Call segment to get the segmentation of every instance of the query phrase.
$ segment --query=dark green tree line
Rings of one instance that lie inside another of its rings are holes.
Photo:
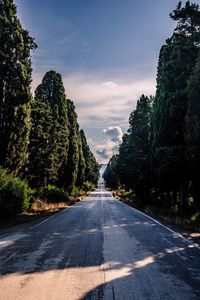
[[[129,127],[128,132],[123,138],[123,142],[119,149],[119,153],[117,161],[112,159],[110,168],[115,170],[119,178],[119,180],[129,188],[133,189],[135,193],[137,198],[141,198],[141,201],[148,201],[149,195],[149,178],[151,173],[150,150],[150,127],[151,109],[151,105],[152,99],[142,95],[140,99],[137,101],[137,105],[135,110],[131,114],[129,120]],[[114,164],[113,168],[112,166],[113,162]]]
[[[85,181],[93,183],[95,185],[97,184],[99,176],[99,167],[100,167],[97,162],[87,143],[87,139],[86,139],[84,131],[81,128],[80,133],[82,143],[83,155],[85,159]]]
[[[16,6],[14,5],[12,0],[1,0],[0,3],[0,65],[0,165],[1,165],[7,168],[15,175],[20,175],[26,161],[30,127],[29,119],[30,115],[30,111],[31,95],[30,90],[31,76],[32,68],[31,70],[30,50],[37,48],[33,38],[30,37],[28,31],[23,28],[17,16]]]
[[[30,90],[32,71],[30,54],[32,50],[37,48],[33,38],[29,36],[28,31],[23,28],[17,16],[17,9],[12,0],[0,0],[0,171],[0,210],[8,211],[8,215],[19,212],[28,207],[29,203],[28,182],[31,187],[49,190],[53,196],[59,198],[61,194],[66,200],[66,195],[76,188],[83,189],[86,180],[96,185],[99,171],[99,166],[95,158],[89,148],[83,131],[80,132],[74,105],[72,101],[66,99],[65,91],[61,75],[54,71],[47,72],[36,90],[33,98]]]
[[[186,137],[186,121],[190,99],[189,98],[190,89],[188,83],[193,72],[196,62],[199,50],[200,32],[200,13],[198,5],[191,3],[187,1],[184,7],[180,1],[177,7],[170,15],[173,20],[177,21],[177,25],[171,38],[167,40],[165,45],[161,49],[158,67],[157,84],[157,91],[153,107],[152,126],[152,148],[154,153],[155,171],[157,180],[156,185],[158,198],[167,205],[173,205],[178,204],[181,210],[186,211],[188,206],[189,187],[191,184],[191,177],[189,173],[188,166],[190,163],[187,158],[188,143]]]
[[[155,97],[152,105],[146,103],[148,110],[141,109],[138,101],[136,109],[131,114],[129,122],[130,126],[128,131],[125,135],[119,149],[119,154],[117,157],[117,163],[110,161],[106,173],[107,178],[109,172],[112,176],[112,170],[116,169],[116,173],[120,180],[120,185],[133,189],[138,200],[143,204],[149,202],[158,206],[176,207],[185,213],[189,209],[199,209],[200,205],[199,173],[200,159],[200,90],[199,86],[200,82],[200,11],[198,5],[187,1],[184,6],[180,1],[170,16],[177,24],[172,35],[161,48],[159,57],[157,75],[157,88]]]
[[[98,182],[92,179],[92,172],[96,172],[98,178],[98,165],[88,146],[83,130],[80,131],[75,107],[73,101],[66,99],[64,87],[62,81],[61,75],[53,71],[48,71],[44,77],[41,84],[37,88],[35,92],[35,98],[32,104],[33,108],[31,114],[31,119],[32,127],[30,137],[28,164],[27,166],[28,172],[28,179],[33,186],[44,186],[51,184],[64,188],[70,192],[77,188],[82,188],[85,180],[95,184]]]
[[[63,85],[61,75],[54,71],[50,71],[45,74],[41,84],[37,88],[35,92],[35,98],[32,104],[31,121],[32,126],[30,135],[29,154],[28,173],[31,181],[37,185],[57,184],[64,185],[64,164],[65,166],[68,158],[68,138],[69,134],[67,112],[67,102]]]

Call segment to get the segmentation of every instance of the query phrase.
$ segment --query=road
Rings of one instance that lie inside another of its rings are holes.
[[[89,197],[67,209],[48,218],[44,218],[27,224],[16,226],[0,233],[0,300],[47,300],[73,300],[82,299],[133,300],[151,299],[149,300],[166,299],[200,299],[200,249],[179,235],[147,216],[113,198],[111,193],[106,191],[102,185],[89,196]]]

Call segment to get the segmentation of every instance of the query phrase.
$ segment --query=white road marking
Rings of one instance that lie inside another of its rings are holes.
[[[184,251],[182,250],[185,250],[181,248],[181,250],[179,247],[178,247],[173,243],[167,239],[165,238],[161,238],[164,240],[171,246],[174,247],[175,251],[172,250],[172,252],[173,252],[178,255],[181,259],[185,261],[186,259],[187,261],[187,258],[183,256],[180,252],[180,250]]]
[[[37,224],[29,228],[31,229],[35,228],[41,225],[46,222],[55,217],[55,215],[52,216]]]
[[[17,253],[17,251],[13,253],[8,257],[8,258],[4,260],[1,264],[2,265],[7,262],[14,257]]]
[[[174,231],[161,223],[148,215],[128,205],[124,203],[123,203],[125,205],[127,206],[131,209],[139,213],[148,218],[156,223],[160,226],[166,229],[172,233],[179,237],[191,245],[192,245],[198,249],[200,250],[200,246],[199,246],[196,244],[192,242],[183,236],[181,234]],[[118,200],[114,198],[117,202],[118,201],[120,200]],[[120,201],[119,204],[120,203],[122,204]]]
[[[57,213],[56,213],[52,216],[46,219],[38,224],[37,224],[28,228],[32,229],[35,228],[41,225],[46,222],[55,217],[59,214],[61,214],[67,210],[71,208],[71,207],[72,206],[68,207]]]

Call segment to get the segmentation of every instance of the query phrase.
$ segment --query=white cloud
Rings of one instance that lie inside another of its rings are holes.
[[[80,124],[83,126],[92,127],[97,127],[102,128],[106,126],[116,126],[117,124],[123,127],[127,123],[130,112],[134,109],[138,98],[143,94],[151,95],[155,93],[155,79],[150,77],[132,80],[132,77],[128,80],[119,79],[113,76],[113,80],[106,80],[99,75],[91,74],[90,76],[83,74],[76,74],[69,76],[64,76],[64,84],[66,89],[66,93],[68,97],[73,99],[75,103],[79,117]]]
[[[107,129],[103,129],[103,132],[109,137],[111,141],[117,143],[121,143],[122,141],[123,132],[121,128],[118,126],[114,127],[108,127]]]
[[[107,163],[110,158],[111,158],[113,154],[116,154],[118,150],[119,144],[110,140],[108,140],[103,144],[96,145],[96,153],[98,160],[102,163]]]
[[[105,129],[103,129],[103,133],[104,133],[106,137],[106,141],[102,144],[100,144],[96,145],[96,153],[99,161],[100,161],[103,163],[107,163],[110,158],[115,154],[118,152],[119,145],[120,145],[122,141],[123,133],[122,129],[118,126],[114,126],[116,127],[109,127]]]

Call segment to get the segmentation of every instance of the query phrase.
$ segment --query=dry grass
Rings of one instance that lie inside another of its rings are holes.
[[[35,200],[32,204],[28,212],[25,213],[28,214],[39,214],[45,212],[55,212],[68,207],[76,203],[77,202],[84,200],[85,198],[90,192],[82,192],[78,195],[69,197],[69,202],[67,203],[62,202],[56,203],[49,203],[39,198],[39,197],[35,199]]]
[[[30,213],[34,213],[49,212],[57,211],[68,207],[69,205],[65,203],[47,203],[46,201],[39,199],[41,198],[36,198],[36,199],[32,204],[30,210],[29,208]]]

